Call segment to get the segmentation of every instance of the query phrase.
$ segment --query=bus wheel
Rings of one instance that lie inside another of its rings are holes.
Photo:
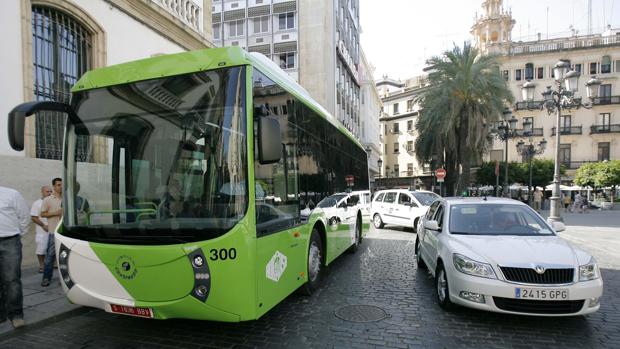
[[[319,288],[323,275],[323,258],[324,254],[323,245],[319,232],[314,228],[311,234],[310,242],[308,250],[307,272],[308,280],[306,284],[304,285],[303,290],[305,294],[310,295]]]
[[[358,250],[362,242],[362,224],[361,217],[358,215],[356,222],[355,229],[355,239],[354,244],[349,247],[348,251],[350,253],[356,253]]]

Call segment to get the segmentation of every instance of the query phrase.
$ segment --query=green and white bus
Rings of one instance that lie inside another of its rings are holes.
[[[160,56],[94,70],[83,75],[73,88],[71,105],[47,101],[22,103],[9,114],[9,142],[15,150],[23,150],[25,117],[40,112],[67,118],[64,146],[64,215],[55,240],[62,287],[71,302],[112,312],[159,319],[184,318],[234,322],[259,318],[298,288],[311,292],[319,286],[326,267],[345,251],[357,249],[368,226],[356,202],[345,205],[351,218],[330,225],[321,209],[314,204],[335,193],[369,189],[367,156],[361,144],[284,72],[265,56],[230,47]]]

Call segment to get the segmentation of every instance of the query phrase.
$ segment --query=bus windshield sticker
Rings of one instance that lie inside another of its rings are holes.
[[[266,266],[266,277],[271,280],[278,282],[281,276],[285,270],[287,266],[287,257],[278,251],[276,251],[269,262]]]

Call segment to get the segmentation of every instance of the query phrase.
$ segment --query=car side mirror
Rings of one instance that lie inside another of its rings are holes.
[[[338,208],[347,208],[348,206],[346,201],[341,202],[338,206]]]
[[[69,121],[73,122],[74,124],[81,123],[81,122],[70,105],[61,102],[45,101],[40,101],[38,102],[27,102],[18,105],[9,112],[8,117],[8,133],[9,143],[12,148],[17,151],[22,151],[24,148],[24,138],[25,118],[38,112],[44,111],[61,112],[67,113]]]
[[[566,230],[565,224],[563,222],[557,221],[553,221],[551,225],[555,232],[561,232]]]
[[[439,228],[438,222],[434,220],[429,220],[431,221],[424,221],[424,228],[430,230],[437,231],[441,230]]]
[[[260,117],[258,120],[258,142],[259,160],[260,164],[267,164],[276,163],[280,161],[282,154],[282,141],[279,121],[275,118],[269,117]]]

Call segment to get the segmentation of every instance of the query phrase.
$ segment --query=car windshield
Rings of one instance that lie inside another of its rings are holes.
[[[436,194],[431,192],[412,192],[412,195],[424,206],[429,206],[440,196]]]
[[[547,225],[540,216],[527,206],[510,204],[458,204],[451,206],[449,219],[450,233],[455,234],[478,235],[554,235],[553,231]]]
[[[322,208],[326,208],[335,207],[340,200],[346,197],[346,195],[342,194],[336,194],[326,198],[319,202],[318,207]]]

